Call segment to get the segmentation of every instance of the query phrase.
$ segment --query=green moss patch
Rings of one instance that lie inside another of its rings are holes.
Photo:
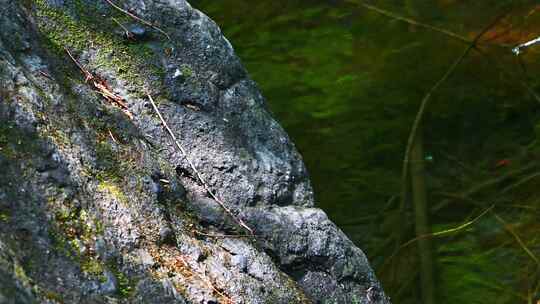
[[[10,159],[30,157],[39,149],[38,138],[33,134],[28,134],[22,131],[15,125],[9,122],[2,122],[0,125],[0,155]]]
[[[51,7],[43,0],[35,0],[35,12],[40,30],[45,38],[50,49],[57,55],[67,57],[64,48],[68,48],[72,53],[77,54],[91,49],[96,51],[92,62],[88,63],[88,69],[95,68],[105,68],[115,72],[118,77],[126,81],[132,86],[140,89],[140,94],[144,94],[143,89],[146,84],[150,87],[160,87],[163,71],[158,65],[151,64],[154,58],[154,51],[150,44],[141,42],[135,43],[130,41],[115,33],[119,27],[113,20],[113,18],[122,22],[133,22],[133,20],[119,12],[114,10],[105,14],[99,11],[97,6],[87,5],[75,0],[70,8],[71,15],[67,13],[68,8],[59,9]]]
[[[127,197],[116,182],[112,181],[102,180],[98,186],[98,190],[102,192],[108,193],[110,195],[115,199],[125,205],[127,205],[129,201]]]

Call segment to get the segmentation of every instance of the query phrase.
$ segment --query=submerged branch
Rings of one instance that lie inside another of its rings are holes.
[[[440,33],[463,43],[468,44],[478,44],[477,38],[472,40],[464,36],[443,28],[432,25],[415,20],[411,18],[405,17],[392,12],[370,4],[364,2],[360,0],[346,0],[351,3],[357,4],[368,10],[375,12],[379,14],[390,18],[396,20],[409,24],[427,29],[436,32]],[[510,46],[502,44],[495,44],[493,45],[502,47],[509,48]]]
[[[425,235],[418,237],[414,238],[401,246],[405,247],[413,243],[418,240],[423,238],[440,237],[455,233],[467,228],[475,223],[486,214],[491,211],[492,211],[495,206],[496,205],[492,205],[475,218],[460,225],[454,228],[444,230]]]
[[[409,172],[409,163],[411,150],[416,136],[424,116],[428,104],[432,96],[438,89],[452,74],[469,53],[475,48],[477,43],[485,33],[502,19],[507,13],[507,11],[496,18],[478,34],[468,47],[464,51],[454,62],[448,69],[444,75],[436,82],[426,94],[422,100],[409,135],[405,152],[402,169],[402,196],[401,209],[404,213],[405,208],[405,204],[408,194],[408,188],[407,183]]]
[[[495,204],[486,209],[473,219],[466,222],[456,227],[440,231],[418,236],[414,238],[399,246],[399,248],[385,261],[381,267],[382,268],[393,260],[401,250],[409,246],[417,241],[421,239],[439,237],[443,237],[448,235],[452,235],[461,231],[473,225],[477,222],[489,212],[495,208]]]
[[[526,245],[508,223],[503,219],[496,213],[492,211],[492,213],[494,216],[503,226],[514,238],[520,246],[533,261],[540,267],[540,260],[536,256]]]

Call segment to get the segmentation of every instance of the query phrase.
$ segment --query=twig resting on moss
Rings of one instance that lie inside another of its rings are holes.
[[[147,94],[148,97],[154,110],[158,116],[162,124],[172,139],[177,148],[180,150],[184,158],[186,159],[197,178],[201,183],[207,192],[224,210],[235,222],[245,229],[251,234],[253,234],[253,230],[248,226],[247,226],[243,220],[234,215],[230,209],[226,206],[222,200],[218,198],[210,188],[204,179],[201,174],[196,168],[194,164],[188,156],[186,151],[180,144],[176,137],[161,114],[151,95]]]
[[[132,33],[120,22],[115,18],[113,16],[112,20],[116,23],[124,30],[126,37],[126,38],[131,39],[135,38],[134,37],[133,33]]]
[[[144,24],[153,28],[161,33],[166,36],[168,40],[171,40],[170,36],[163,30],[152,23],[143,19],[124,9],[123,9],[115,4],[110,0],[104,0],[108,3],[114,8],[118,10],[132,18]]]
[[[91,81],[91,84],[96,91],[106,99],[109,103],[116,105],[121,109],[123,113],[127,115],[129,119],[133,120],[133,115],[130,111],[123,97],[113,92],[106,81],[102,78],[91,73],[78,62],[71,53],[65,46],[64,49],[73,62],[74,62],[84,75],[85,77],[85,82]]]
[[[71,59],[77,66],[85,76],[85,82],[89,81],[89,80],[93,79],[93,75],[78,62],[71,53],[65,46],[64,49],[68,55]]]

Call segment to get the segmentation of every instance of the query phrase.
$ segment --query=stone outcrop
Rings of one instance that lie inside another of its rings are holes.
[[[297,150],[266,108],[265,101],[215,23],[183,0],[131,0],[110,2],[106,0],[0,0],[0,303],[389,303],[363,254],[319,209],[313,208],[314,198],[307,171]],[[153,95],[158,107],[188,155],[181,153],[164,129],[146,95]],[[197,175],[203,176],[208,187],[231,209],[234,218],[210,197]],[[243,219],[256,233],[249,236],[233,218]]]

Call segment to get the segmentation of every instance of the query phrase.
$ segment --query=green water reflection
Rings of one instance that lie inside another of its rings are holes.
[[[366,252],[395,303],[418,303],[414,249],[404,248],[390,264],[389,259],[395,249],[394,234],[403,229],[409,239],[414,238],[412,208],[408,208],[407,224],[401,223],[398,205],[401,186],[401,169],[407,137],[422,98],[468,45],[461,40],[471,40],[487,25],[503,12],[508,13],[488,31],[480,43],[483,54],[473,51],[433,96],[424,125],[429,203],[434,207],[451,194],[462,194],[478,185],[512,172],[522,170],[514,179],[493,184],[473,193],[475,204],[453,200],[430,215],[434,232],[459,226],[493,204],[518,233],[524,246],[497,220],[489,214],[457,234],[436,240],[438,303],[535,303],[539,296],[538,269],[532,256],[540,256],[537,178],[524,179],[534,172],[539,150],[536,143],[540,123],[539,100],[531,92],[538,90],[540,49],[531,49],[518,60],[509,47],[540,35],[540,12],[534,1],[390,0],[369,2],[384,10],[458,34],[459,39],[423,26],[404,22],[363,6],[361,1],[268,0],[264,1],[234,0],[200,0],[190,2],[219,23],[253,78],[258,82],[272,111],[290,135],[304,157],[315,187],[318,205]],[[524,181],[516,186],[522,176]]]

